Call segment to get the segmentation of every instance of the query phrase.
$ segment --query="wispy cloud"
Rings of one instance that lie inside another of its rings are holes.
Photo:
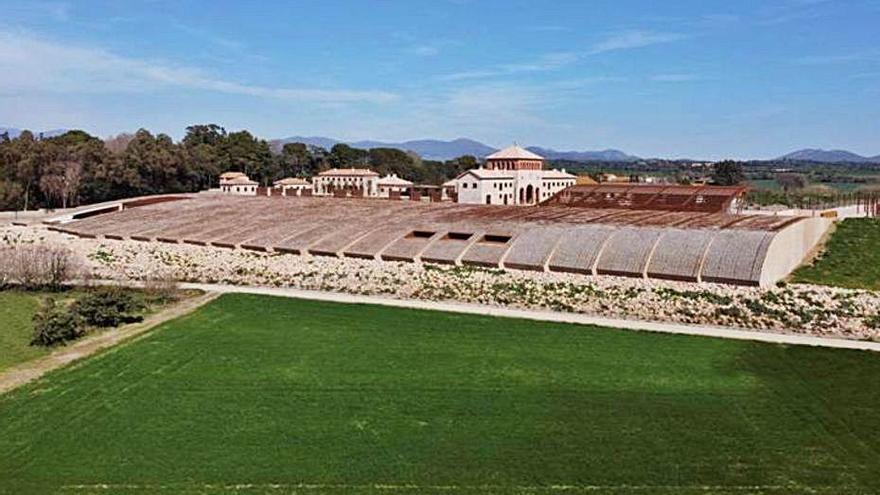
[[[832,3],[835,0],[789,0],[775,4],[771,4],[758,12],[758,25],[771,26],[797,21],[814,19],[822,17],[825,6]]]
[[[239,52],[245,49],[243,42],[215,34],[207,30],[184,23],[178,20],[171,20],[169,25],[184,33],[222,48]]]
[[[587,52],[590,56],[613,51],[633,49],[678,41],[690,37],[684,33],[664,32],[660,32],[641,30],[632,30],[613,34],[594,44]]]
[[[0,31],[0,73],[5,74],[0,80],[0,92],[10,94],[41,93],[97,94],[153,91],[172,88],[207,91],[291,101],[321,103],[346,103],[357,102],[382,103],[394,100],[397,96],[386,91],[271,87],[248,84],[216,77],[201,68],[121,56],[99,48],[73,45],[44,39],[26,32]]]
[[[70,20],[71,12],[72,9],[70,3],[63,1],[48,1],[35,0],[33,1],[9,2],[0,9],[5,16],[35,16],[63,22]],[[0,16],[0,22],[4,18]]]
[[[425,57],[434,56],[439,54],[441,50],[439,46],[426,44],[422,44],[411,47],[408,52],[416,55]]]
[[[535,25],[531,26],[525,26],[524,30],[532,32],[564,32],[572,30],[569,27],[561,25]]]
[[[559,69],[573,64],[586,57],[614,51],[640,48],[660,44],[669,43],[691,37],[682,33],[636,30],[619,32],[608,36],[594,44],[586,52],[560,52],[548,53],[529,61],[496,65],[488,68],[462,71],[441,76],[440,80],[453,81],[490,78],[525,73],[550,71]]]
[[[698,81],[703,79],[701,75],[686,73],[668,73],[666,74],[658,74],[650,76],[650,80],[656,82],[669,82],[669,83]]]
[[[440,77],[441,80],[452,81],[487,78],[508,75],[556,70],[573,63],[577,61],[579,57],[575,53],[565,52],[557,52],[542,55],[532,60],[520,62],[496,65],[490,68],[470,71],[463,71],[444,75]]]
[[[798,65],[836,65],[880,59],[880,55],[876,54],[862,53],[847,53],[845,54],[832,54],[805,56],[796,59],[792,62]]]

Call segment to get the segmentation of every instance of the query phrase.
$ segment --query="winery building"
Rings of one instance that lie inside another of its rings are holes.
[[[510,205],[533,205],[548,199],[557,193],[575,184],[577,177],[562,170],[544,169],[544,158],[519,146],[514,145],[487,156],[485,166],[462,173],[452,181],[454,185],[459,203]]]

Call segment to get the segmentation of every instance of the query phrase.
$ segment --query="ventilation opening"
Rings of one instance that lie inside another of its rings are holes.
[[[471,233],[449,232],[445,238],[451,240],[458,240],[465,241],[470,239],[474,235]]]
[[[511,236],[501,235],[497,235],[487,234],[481,239],[480,243],[497,244],[506,244],[511,240]]]
[[[414,231],[407,235],[407,239],[408,238],[427,239],[432,237],[435,233],[436,232],[424,231]]]

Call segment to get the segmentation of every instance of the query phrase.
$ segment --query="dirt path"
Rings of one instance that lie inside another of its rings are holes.
[[[189,313],[218,297],[221,293],[209,292],[199,296],[186,299],[144,319],[140,322],[126,325],[114,330],[108,330],[100,332],[69,345],[58,349],[46,356],[14,366],[0,373],[0,395],[39,378],[50,371],[60,368],[87,356],[143,335],[160,324]]]

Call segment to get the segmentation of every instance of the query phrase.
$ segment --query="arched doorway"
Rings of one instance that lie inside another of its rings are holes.
[[[534,199],[534,192],[533,188],[531,184],[530,184],[526,187],[525,196],[525,204],[529,204],[533,203]]]
[[[520,188],[519,191],[519,203],[517,204],[524,204],[525,202],[525,193],[524,188]]]
[[[491,201],[491,195],[486,195],[486,204],[492,204]]]

